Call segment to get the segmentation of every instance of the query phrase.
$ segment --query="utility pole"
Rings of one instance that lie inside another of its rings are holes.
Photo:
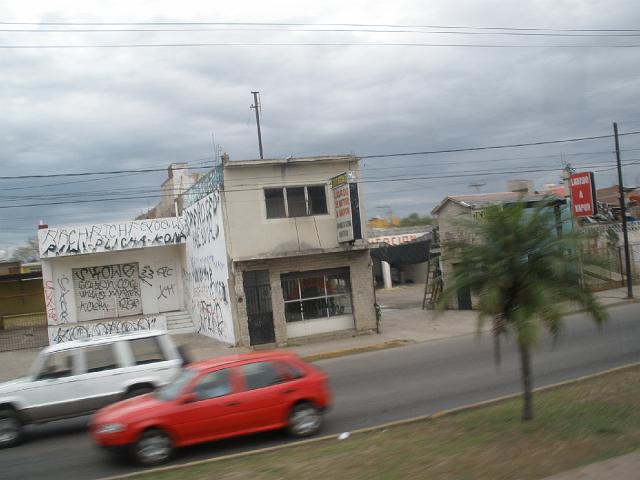
[[[630,253],[628,235],[626,213],[626,206],[624,194],[622,172],[620,155],[619,142],[617,123],[615,121],[613,124],[615,142],[619,187],[620,205],[621,209],[623,237],[624,241],[625,258],[627,293],[628,291],[627,298],[633,298],[633,292],[631,266]]]
[[[259,91],[252,91],[254,99],[254,104],[249,107],[255,109],[256,120],[257,126],[258,139],[259,145],[260,159],[263,159],[263,149],[261,136],[261,132],[259,114],[260,105],[258,98]]]

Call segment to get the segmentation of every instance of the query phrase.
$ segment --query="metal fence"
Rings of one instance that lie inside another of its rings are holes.
[[[25,314],[0,315],[0,352],[10,351],[14,350],[36,348],[41,348],[48,345],[47,318],[45,312],[35,312],[37,313]]]

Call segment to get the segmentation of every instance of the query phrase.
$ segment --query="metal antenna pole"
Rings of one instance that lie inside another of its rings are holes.
[[[621,209],[623,237],[624,241],[626,276],[627,289],[628,293],[627,298],[633,298],[632,274],[631,269],[631,264],[626,215],[626,206],[624,194],[622,171],[621,165],[619,143],[617,123],[613,123],[615,142],[619,186],[620,204]]]
[[[254,103],[251,108],[255,109],[258,137],[259,145],[260,159],[263,159],[263,149],[261,135],[261,131],[259,115],[259,109],[260,107],[258,97],[259,91],[252,91],[254,99]]]

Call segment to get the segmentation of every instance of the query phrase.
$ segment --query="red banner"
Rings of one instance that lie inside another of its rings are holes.
[[[569,179],[572,205],[572,212],[575,217],[581,217],[592,216],[596,214],[595,193],[595,188],[592,172],[581,172],[572,174]]]

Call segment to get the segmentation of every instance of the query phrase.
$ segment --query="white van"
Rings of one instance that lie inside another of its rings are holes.
[[[22,439],[22,426],[32,423],[39,423],[89,414],[110,403],[126,398],[150,392],[157,387],[167,383],[178,374],[185,360],[166,332],[154,331],[144,331],[86,340],[73,341],[45,348],[38,355],[27,377],[0,384],[0,448],[16,445]]]

